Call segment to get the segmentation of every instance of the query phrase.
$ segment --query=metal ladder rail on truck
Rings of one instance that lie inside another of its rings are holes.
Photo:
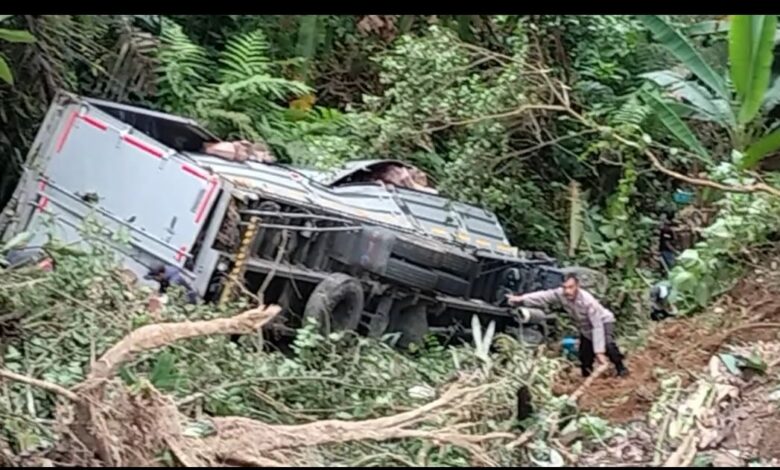
[[[238,282],[253,292],[263,284],[266,303],[280,303],[286,310],[272,330],[286,334],[300,326],[303,317],[316,316],[335,329],[356,329],[373,337],[396,331],[406,342],[419,340],[425,332],[469,332],[470,316],[496,320],[499,328],[513,328],[521,334],[529,331],[534,342],[544,337],[550,316],[531,309],[511,309],[499,304],[508,285],[521,291],[557,285],[565,271],[546,258],[532,259],[485,249],[485,245],[507,244],[503,231],[492,213],[436,196],[373,184],[327,185],[329,175],[280,165],[251,162],[230,162],[201,153],[204,142],[215,142],[218,138],[191,120],[150,110],[60,93],[49,109],[28,156],[26,170],[9,205],[14,217],[3,235],[4,240],[24,231],[35,232],[30,246],[43,245],[47,236],[42,224],[51,215],[56,221],[56,235],[65,242],[79,242],[79,228],[89,213],[96,217],[110,235],[123,227],[130,235],[130,249],[112,245],[124,265],[140,279],[155,261],[177,266],[205,301],[227,300]],[[449,240],[469,234],[467,226],[484,235],[477,245]]]

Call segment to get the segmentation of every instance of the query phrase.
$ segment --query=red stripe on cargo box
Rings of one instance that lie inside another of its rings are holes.
[[[208,180],[208,177],[189,165],[183,164],[181,167],[184,171],[193,175],[203,180]]]
[[[209,187],[205,196],[201,203],[196,215],[195,222],[198,223],[201,221],[205,213],[206,208],[208,205],[215,189],[216,189],[217,183],[216,179],[212,179],[209,183]]]
[[[39,189],[40,191],[44,191],[47,185],[46,181],[44,180],[40,180],[39,185]]]
[[[122,138],[128,143],[154,156],[158,158],[163,158],[163,152],[156,148],[146,144],[143,142],[129,135],[124,135]]]
[[[175,258],[177,261],[181,261],[184,257],[186,254],[187,247],[185,246],[181,246],[179,250],[178,250]]]
[[[56,153],[59,153],[62,149],[66,141],[75,122],[77,115],[76,111],[73,111],[68,118],[64,129],[57,143]]]
[[[92,126],[104,131],[108,129],[108,125],[94,118],[87,115],[80,116],[80,118]]]
[[[47,205],[48,205],[49,199],[48,197],[44,196],[42,196],[38,205],[37,208],[39,211],[43,212]]]

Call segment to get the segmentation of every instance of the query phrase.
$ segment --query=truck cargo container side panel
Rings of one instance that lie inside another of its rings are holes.
[[[52,192],[47,204],[40,210],[41,205],[36,205],[35,211],[28,228],[34,235],[27,246],[41,246],[46,243],[50,235],[73,247],[89,248],[81,232],[84,221],[84,210],[74,210]],[[131,247],[122,247],[117,243],[110,240],[110,235],[116,232],[119,224],[93,212],[93,216],[105,229],[105,238],[100,241],[90,241],[90,243],[99,243],[112,248],[118,260],[123,266],[131,271],[141,280],[146,273],[150,262],[161,257],[159,245],[153,245],[147,240],[141,240],[131,235]]]
[[[241,163],[231,162],[201,154],[188,153],[201,167],[210,169],[234,183],[238,187],[251,188],[258,193],[303,203],[307,203],[325,210],[331,209],[335,214],[343,214],[367,221],[374,221],[411,230],[411,226],[387,190],[377,185],[362,185],[358,188],[328,188],[313,181],[293,170],[281,166],[250,162]]]
[[[96,196],[101,209],[175,248],[172,253],[170,248],[162,261],[175,265],[182,266],[219,189],[218,181],[196,166],[188,164],[157,143],[147,138],[121,132],[128,126],[93,108],[90,113],[79,115],[64,132],[61,145],[52,155],[45,174],[52,182],[81,197]]]
[[[78,109],[76,105],[64,106],[59,104],[63,97],[59,95],[47,113],[44,121],[38,131],[26,160],[23,173],[11,202],[15,220],[3,235],[4,239],[26,229],[33,215],[33,207],[31,203],[39,195],[36,191],[38,180],[50,157],[56,144],[55,138],[67,124],[63,118],[67,112]]]
[[[513,248],[509,245],[503,230],[495,215],[476,207],[457,202],[435,195],[402,188],[396,190],[400,201],[407,206],[413,217],[424,229],[427,235],[452,242],[460,243],[480,249],[500,252],[505,254],[514,253]]]

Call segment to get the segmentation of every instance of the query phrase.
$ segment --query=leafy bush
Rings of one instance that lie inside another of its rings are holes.
[[[780,199],[771,195],[760,193],[726,193],[716,202],[719,212],[713,223],[702,231],[702,240],[679,256],[678,263],[669,275],[678,297],[677,301],[688,308],[705,306],[712,297],[733,284],[740,269],[740,261],[747,250],[765,243],[769,235],[776,232],[780,222]],[[752,179],[741,175],[735,165],[730,163],[721,163],[713,173],[714,177],[727,184],[751,184]],[[776,176],[771,178],[775,185],[780,181]]]

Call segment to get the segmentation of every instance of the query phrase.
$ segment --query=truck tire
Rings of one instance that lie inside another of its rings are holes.
[[[461,256],[447,250],[446,247],[438,247],[433,244],[412,242],[402,237],[398,237],[393,248],[393,254],[399,257],[419,265],[435,269],[442,269],[461,276],[467,279],[479,266],[477,260],[467,256]]]
[[[324,335],[335,331],[354,330],[358,327],[364,308],[364,294],[362,286],[358,280],[348,275],[341,273],[333,273],[320,282],[314,289],[305,306],[303,318],[306,323],[310,317],[319,321],[320,330]]]
[[[438,280],[437,274],[431,270],[419,267],[401,260],[391,258],[386,265],[383,276],[390,280],[412,287],[427,291],[431,291],[435,290]]]
[[[412,344],[420,346],[425,336],[429,330],[426,307],[423,305],[413,305],[404,309],[392,316],[390,325],[388,331],[394,333],[400,333],[400,337],[396,345],[401,348],[406,349]]]

